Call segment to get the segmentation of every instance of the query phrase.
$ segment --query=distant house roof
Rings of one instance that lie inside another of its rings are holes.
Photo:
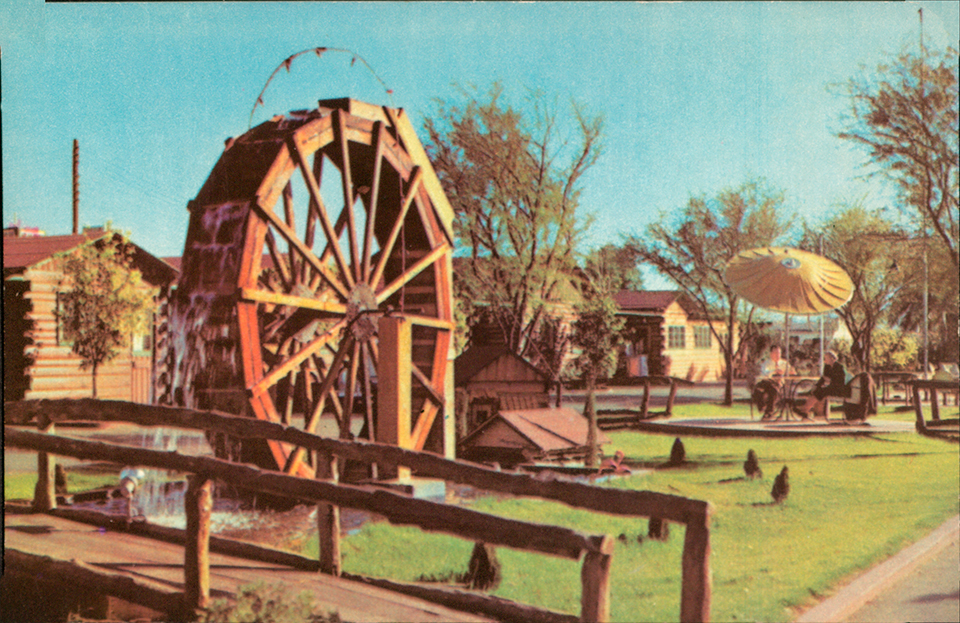
[[[679,298],[680,291],[633,291],[623,290],[614,295],[614,300],[621,309],[626,310],[649,311],[662,311]]]
[[[646,312],[661,313],[675,301],[684,309],[690,319],[704,319],[704,315],[700,309],[689,296],[679,290],[639,291],[623,290],[614,295],[614,300],[622,311]]]
[[[89,240],[93,240],[103,237],[106,232],[99,230],[89,230],[83,234],[71,235],[18,237],[6,236],[3,240],[3,269],[23,269],[47,259],[54,255],[74,248]]]
[[[500,358],[505,356],[513,358],[520,362],[536,373],[537,376],[547,380],[546,375],[520,356],[515,354],[504,345],[500,344],[474,346],[465,351],[455,359],[454,365],[455,375],[455,384],[460,387],[474,377],[484,369]]]
[[[12,273],[21,273],[25,270],[57,255],[71,250],[91,240],[97,240],[117,233],[98,229],[89,229],[82,234],[70,235],[18,237],[6,236],[3,240],[3,266],[5,276]],[[177,269],[134,244],[134,260],[144,274],[144,278],[153,283],[168,283],[176,279]]]
[[[543,452],[573,449],[587,446],[588,422],[583,415],[572,409],[565,407],[502,411],[482,424],[479,428],[462,440],[461,445],[469,445],[479,437],[483,437],[486,430],[496,426],[501,426],[505,424],[532,446]],[[609,439],[599,430],[598,435],[598,444],[609,443]]]

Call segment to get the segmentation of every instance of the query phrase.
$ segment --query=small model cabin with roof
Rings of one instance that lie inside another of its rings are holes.
[[[502,410],[487,420],[460,442],[457,455],[468,460],[500,464],[509,467],[522,463],[541,461],[561,462],[566,461],[582,461],[587,453],[588,420],[582,415],[571,408],[539,408],[541,409]],[[602,433],[598,431],[598,444],[609,443],[609,439]]]
[[[466,415],[466,429],[463,434],[469,433],[502,410],[535,409],[548,407],[551,382],[548,376],[500,343],[495,345],[474,346],[463,352],[454,362],[458,410]]]

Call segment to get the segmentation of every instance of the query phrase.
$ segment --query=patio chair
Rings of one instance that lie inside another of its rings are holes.
[[[848,395],[843,404],[844,420],[848,422],[860,421],[865,422],[866,418],[877,413],[876,387],[873,379],[869,373],[863,372],[854,376],[847,385]]]

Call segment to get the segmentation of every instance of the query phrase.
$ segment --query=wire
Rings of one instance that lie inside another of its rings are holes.
[[[263,97],[268,87],[281,68],[285,68],[289,74],[293,60],[305,54],[314,53],[320,59],[325,52],[331,52],[346,53],[351,55],[351,67],[353,67],[358,59],[381,85],[390,100],[391,106],[393,106],[393,101],[392,96],[393,92],[363,57],[349,49],[341,48],[315,47],[300,51],[286,58],[277,66],[268,79],[253,105],[248,122],[248,131],[252,126],[252,122],[253,116],[258,106],[264,106]]]

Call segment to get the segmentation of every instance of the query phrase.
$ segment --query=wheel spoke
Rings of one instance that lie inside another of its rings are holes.
[[[330,221],[322,198],[319,185],[305,159],[301,153],[295,140],[290,140],[290,146],[313,201],[311,204],[315,211],[331,246],[337,266],[350,289],[356,284],[339,247],[336,243],[338,238]],[[314,267],[323,272],[323,268],[318,262]],[[315,258],[311,250],[309,254]]]
[[[275,237],[272,231],[268,229],[266,236],[266,241],[270,257],[281,279],[283,285],[283,289],[289,291],[292,287],[292,280],[287,270],[287,266],[282,257],[278,249]]]
[[[324,334],[317,337],[280,365],[274,368],[254,385],[249,389],[254,395],[263,393],[301,363],[336,338],[342,328],[346,327],[346,320],[341,320]]]
[[[385,132],[382,122],[377,121],[374,126],[373,132],[376,138],[376,144],[374,152],[374,160],[370,195],[369,197],[364,239],[363,256],[362,278],[369,283],[371,266],[371,260],[375,222],[379,197],[380,181],[385,141]]]
[[[342,163],[341,177],[343,189],[344,211],[347,215],[347,225],[350,256],[353,269],[353,277],[358,282],[360,278],[360,268],[354,206],[356,199],[353,183],[349,151],[349,144],[346,134],[346,114],[341,110],[335,110],[334,115],[334,125],[335,139],[338,143],[341,155]]]
[[[315,202],[311,194],[308,201],[308,205],[304,243],[306,247],[312,249],[314,244],[318,209],[315,206]],[[313,169],[315,178],[319,181],[322,177],[323,161],[322,152],[314,155]],[[307,276],[308,266],[305,261],[302,266],[301,282],[307,281]]]
[[[388,259],[391,254],[404,222],[408,211],[416,195],[419,191],[422,178],[422,171],[419,167],[415,167],[412,174],[409,188],[407,194],[404,199],[400,212],[394,224],[386,243],[380,251],[380,257],[375,270],[368,283],[372,288],[376,287],[383,275]]]
[[[256,210],[265,218],[271,222],[274,226],[284,237],[288,243],[297,248],[306,261],[310,262],[314,269],[322,276],[324,280],[342,296],[345,301],[348,297],[349,290],[334,276],[329,273],[329,271],[316,256],[311,249],[307,248],[276,214],[260,205],[255,204]]]
[[[364,412],[369,441],[375,441],[375,427],[372,394],[371,378],[370,377],[372,355],[369,342],[365,342],[362,349],[363,367],[362,365],[363,383]]]
[[[242,288],[240,292],[241,300],[269,303],[282,306],[293,307],[337,314],[341,315],[347,312],[346,306],[341,303],[325,301],[287,294],[278,293],[252,288]]]
[[[425,269],[432,264],[445,253],[449,252],[450,248],[447,243],[443,243],[435,248],[420,260],[407,269],[392,282],[382,290],[377,293],[376,301],[378,306],[383,304],[386,300],[398,290],[409,282]]]
[[[339,349],[322,382],[319,393],[320,399],[304,425],[304,430],[309,433],[314,433],[324,409],[327,395],[334,389],[333,385],[341,370],[345,356],[352,348],[354,339],[347,333],[341,342]],[[301,447],[297,447],[288,457],[283,469],[284,473],[293,473],[300,467],[305,450]],[[338,419],[342,430],[344,418],[349,418],[349,414],[344,414],[341,410]],[[335,393],[331,398],[336,398]]]
[[[414,378],[426,389],[434,403],[442,406],[445,401],[439,391],[433,386],[431,381],[416,364],[411,362],[411,368]]]
[[[340,437],[344,439],[348,439],[351,432],[353,408],[357,384],[357,378],[360,359],[360,343],[354,340],[344,396],[344,416],[341,421],[340,432]]]
[[[296,231],[295,220],[293,206],[293,192],[292,185],[288,182],[284,188],[282,196],[285,220],[287,225],[291,231]],[[288,255],[291,278],[291,281],[298,281],[297,277],[298,275],[295,256],[291,246],[288,251]]]
[[[320,394],[321,398],[320,402],[305,423],[304,429],[310,433],[314,432],[321,416],[326,395],[333,388],[333,384],[339,375],[345,358],[352,348],[353,338],[346,332],[341,342],[334,358],[321,385]]]

